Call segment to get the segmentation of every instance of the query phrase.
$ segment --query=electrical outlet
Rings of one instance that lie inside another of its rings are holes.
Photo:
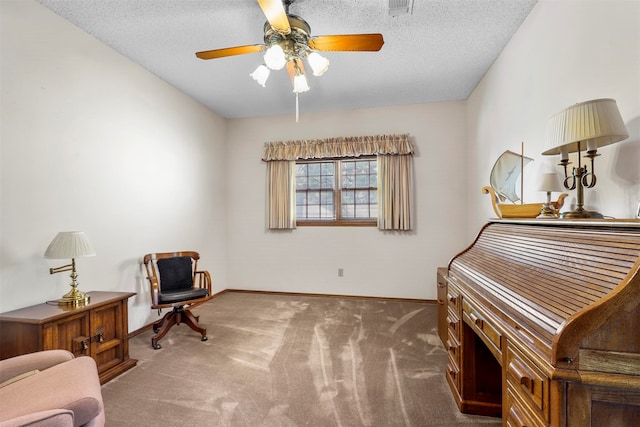
[[[339,268],[338,271],[338,277],[343,277],[344,275],[344,270],[343,268]]]

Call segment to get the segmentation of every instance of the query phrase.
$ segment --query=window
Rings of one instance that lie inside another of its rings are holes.
[[[298,225],[376,225],[378,212],[377,187],[377,161],[374,156],[365,158],[333,160],[309,161],[296,161],[296,216]]]
[[[408,134],[353,137],[343,137],[307,140],[270,142],[265,144],[262,159],[267,165],[267,226],[269,230],[286,230],[295,229],[297,225],[359,225],[376,226],[381,230],[411,230],[412,166],[413,146]]]

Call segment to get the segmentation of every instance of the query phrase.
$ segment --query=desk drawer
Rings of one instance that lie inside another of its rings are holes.
[[[478,333],[483,339],[485,342],[493,344],[498,353],[501,354],[502,350],[502,336],[500,332],[476,309],[465,299],[463,302],[463,311],[465,315],[467,315],[470,322],[476,329]]]
[[[457,314],[450,309],[449,310],[447,316],[447,322],[449,334],[453,334],[460,341],[460,333],[461,327],[460,320]]]
[[[518,401],[511,390],[507,390],[507,394],[506,403],[507,407],[504,414],[507,427],[542,427],[547,425],[524,408]]]
[[[461,383],[460,370],[456,362],[449,357],[448,359],[447,372],[447,376],[450,382],[455,388],[456,393],[460,394],[460,388]]]
[[[449,356],[459,364],[460,364],[460,343],[457,337],[453,335],[451,329],[449,331],[447,342],[447,349]]]
[[[516,348],[510,344],[507,346],[506,365],[506,379],[508,391],[519,396],[532,407],[537,409],[540,416],[547,421],[549,420],[549,403],[550,381],[548,377],[529,359]]]
[[[449,306],[457,313],[461,312],[460,311],[461,299],[460,294],[457,290],[452,287],[454,286],[448,286],[447,293],[447,299]]]

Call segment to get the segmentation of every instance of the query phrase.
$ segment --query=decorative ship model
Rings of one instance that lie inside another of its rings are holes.
[[[490,178],[490,186],[486,186],[482,188],[482,194],[490,194],[493,209],[498,218],[535,218],[541,214],[544,203],[529,203],[525,204],[517,194],[516,187],[519,180],[520,182],[520,195],[523,195],[523,175],[524,167],[532,161],[533,159],[509,150],[507,150],[497,159],[491,171]],[[557,201],[550,203],[557,212],[563,206],[565,197],[568,195],[564,193],[559,196]],[[502,203],[508,200],[512,203]]]

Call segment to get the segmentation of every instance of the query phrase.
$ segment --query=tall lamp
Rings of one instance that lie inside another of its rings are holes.
[[[584,210],[584,188],[593,188],[596,184],[596,177],[594,167],[594,159],[599,155],[596,149],[628,138],[628,133],[616,103],[615,99],[596,99],[572,105],[549,118],[547,125],[546,150],[541,155],[552,155],[561,154],[560,166],[564,168],[564,187],[569,190],[577,189],[577,198],[576,211],[562,213],[561,217],[570,219],[581,218],[604,218],[601,213]],[[568,153],[577,152],[578,166],[574,167],[570,176],[566,168],[570,163]],[[583,151],[586,151],[585,157],[590,159],[591,172],[586,164],[582,166],[581,157]]]
[[[45,252],[44,257],[50,259],[71,259],[71,263],[60,267],[48,269],[51,274],[67,271],[71,271],[70,276],[72,280],[70,285],[72,289],[56,302],[61,305],[82,305],[89,302],[90,297],[77,289],[78,285],[75,258],[95,256],[95,252],[84,232],[79,231],[59,232],[50,243]]]

